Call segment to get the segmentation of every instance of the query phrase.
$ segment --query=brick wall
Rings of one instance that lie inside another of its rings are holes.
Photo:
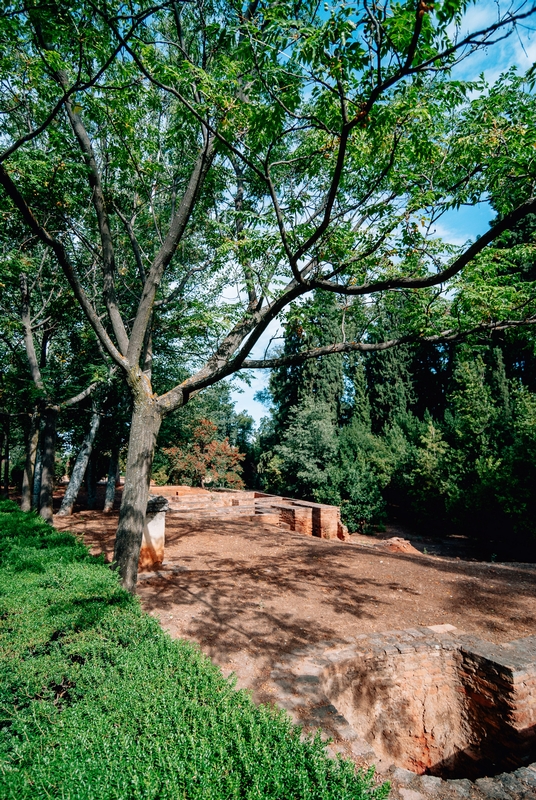
[[[323,691],[333,705],[363,737],[379,758],[419,773],[427,771],[443,774],[459,772],[461,763],[469,775],[473,764],[476,775],[484,762],[489,774],[522,766],[535,760],[536,752],[536,636],[501,645],[495,645],[469,636],[439,635],[424,627],[410,630],[360,637],[351,655],[346,651],[341,659],[331,658],[323,673],[322,682]]]
[[[459,675],[466,697],[464,710],[468,724],[477,736],[482,757],[497,761],[497,753],[503,753],[499,760],[502,768],[513,768],[532,762],[536,746],[536,636],[510,642],[505,646],[495,645],[470,637],[463,636],[459,653]]]
[[[323,688],[334,705],[373,748],[378,757],[420,774],[435,764],[448,758],[468,745],[468,732],[463,726],[455,660],[456,646],[451,639],[442,641],[415,631],[384,635],[358,657],[333,666],[327,672]]]

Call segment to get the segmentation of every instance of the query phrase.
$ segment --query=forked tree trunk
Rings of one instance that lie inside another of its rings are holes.
[[[27,512],[31,511],[32,507],[32,499],[35,469],[36,459],[39,440],[39,417],[37,413],[31,415],[30,427],[26,432],[26,453],[25,466],[23,474],[21,506],[21,510]]]
[[[116,487],[118,479],[119,455],[119,446],[115,446],[112,450],[110,458],[108,476],[105,495],[104,513],[110,513],[113,509]]]
[[[100,424],[101,416],[99,412],[94,412],[91,418],[90,427],[78,454],[71,475],[61,506],[58,512],[58,516],[67,516],[72,514],[73,506],[77,498],[91,454],[93,446]]]
[[[47,522],[52,523],[53,515],[53,494],[55,474],[55,460],[56,426],[58,411],[57,407],[47,407],[43,414],[43,420],[44,422],[42,434],[41,457],[41,481],[39,497],[39,514]]]
[[[114,560],[121,576],[123,587],[133,593],[136,587],[139,556],[143,533],[149,491],[151,471],[156,442],[162,419],[161,414],[150,400],[144,398],[135,403],[131,425],[125,479],[115,546]]]

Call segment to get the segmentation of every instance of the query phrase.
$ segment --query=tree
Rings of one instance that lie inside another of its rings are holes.
[[[501,220],[477,241],[457,251],[434,238],[433,225],[447,208],[473,202],[509,184],[513,162],[518,176],[532,170],[530,146],[536,136],[531,92],[513,77],[473,101],[468,97],[473,86],[451,79],[448,73],[457,60],[512,33],[515,23],[536,13],[523,3],[484,30],[458,35],[465,2],[340,5],[318,15],[316,3],[190,3],[124,9],[95,1],[60,7],[51,4],[16,8],[1,33],[16,42],[15,77],[4,84],[4,107],[9,110],[15,84],[22,85],[23,104],[7,115],[3,133],[9,143],[0,166],[0,184],[32,236],[50,249],[107,355],[122,372],[132,392],[133,409],[125,483],[114,557],[126,588],[134,590],[154,449],[163,417],[186,404],[192,395],[242,369],[278,367],[332,354],[387,349],[408,340],[444,341],[476,329],[498,329],[534,321],[533,300],[520,306],[495,295],[466,318],[449,316],[439,289],[471,267],[474,281],[490,262],[489,245],[536,207],[533,196],[509,205],[507,190]],[[269,326],[292,302],[316,290],[349,299],[375,297],[380,307],[392,292],[407,292],[413,311],[405,334],[389,341],[368,341],[366,328],[352,340],[342,339],[291,355],[254,359],[247,357]],[[50,228],[33,206],[31,183],[45,179],[54,160],[63,166],[92,215],[64,213],[60,225]],[[183,358],[188,377],[159,396],[151,382],[154,347],[168,325],[175,329],[175,358]],[[37,177],[30,144],[39,135],[46,136],[51,155]],[[101,266],[101,287],[96,295],[88,290],[86,255]],[[239,286],[232,302],[223,290]]]
[[[230,444],[228,438],[221,441],[216,438],[217,426],[208,419],[201,419],[193,431],[192,440],[184,447],[163,448],[171,463],[170,477],[173,482],[205,487],[207,485],[223,486],[229,488],[240,489],[244,488],[244,484],[240,476],[241,470],[240,462],[244,459],[244,455],[238,451],[237,447]]]
[[[317,501],[328,501],[328,495],[336,502],[337,482],[332,472],[334,467],[337,450],[337,435],[336,420],[330,407],[327,403],[306,396],[302,403],[291,408],[286,421],[286,426],[279,429],[279,442],[261,455],[259,470],[269,490]]]
[[[52,520],[52,497],[56,468],[56,444],[58,415],[84,402],[106,378],[104,365],[94,365],[92,356],[100,359],[92,336],[89,344],[86,338],[85,361],[79,359],[87,332],[84,328],[84,320],[66,308],[70,301],[57,287],[56,276],[47,269],[47,253],[32,253],[30,248],[22,246],[9,253],[9,268],[4,270],[4,289],[1,305],[4,323],[2,336],[18,359],[14,389],[16,412],[5,412],[6,436],[5,482],[7,487],[9,472],[9,458],[7,451],[10,429],[19,426],[22,417],[26,452],[22,481],[22,508],[29,511],[33,506],[47,522]],[[35,266],[35,260],[38,264],[30,278],[28,271]]]
[[[231,396],[231,388],[228,382],[221,382],[199,393],[178,413],[168,415],[163,421],[153,464],[153,480],[160,485],[179,480],[167,452],[176,448],[182,452],[188,451],[192,446],[196,429],[203,425],[203,421],[209,421],[215,428],[215,434],[213,438],[221,442],[225,440],[244,457],[242,464],[243,479],[248,486],[253,487],[255,464],[252,439],[254,419],[245,413],[236,413]],[[167,379],[173,383],[174,376],[171,368],[167,374]],[[158,357],[155,361],[155,371],[159,370]]]

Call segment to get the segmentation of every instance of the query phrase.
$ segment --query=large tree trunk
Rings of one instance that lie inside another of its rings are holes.
[[[4,460],[4,447],[6,440],[6,435],[3,425],[0,429],[0,496],[3,496],[2,485],[2,479]]]
[[[34,480],[32,496],[32,507],[35,511],[39,511],[39,500],[41,484],[42,466],[42,439],[41,432],[39,429],[38,434],[38,443],[34,475]]]
[[[149,491],[151,471],[156,442],[162,419],[161,415],[152,401],[145,397],[135,401],[130,433],[125,479],[115,546],[114,560],[120,573],[123,587],[133,593],[136,587],[139,555],[142,539]]]
[[[29,429],[27,429],[25,438],[26,452],[25,466],[23,476],[22,487],[21,510],[27,512],[31,511],[36,459],[39,440],[39,415],[35,411],[31,416]]]
[[[119,446],[117,445],[112,448],[112,452],[110,458],[108,476],[106,488],[104,508],[104,513],[110,513],[113,509],[116,487],[118,480],[119,456]]]
[[[72,471],[70,480],[68,485],[60,508],[58,512],[58,516],[67,516],[72,514],[73,506],[77,498],[91,454],[94,442],[100,425],[101,417],[100,413],[94,412],[91,418],[90,427],[78,454]]]
[[[10,418],[7,413],[5,416],[5,444],[4,451],[3,474],[3,492],[6,499],[9,495],[10,460]]]
[[[97,454],[93,452],[88,461],[86,472],[87,505],[88,509],[93,510],[96,508],[97,494],[97,476],[96,472],[97,464]]]
[[[56,426],[58,411],[57,407],[47,407],[43,414],[43,424],[41,451],[41,481],[39,497],[39,514],[47,522],[52,523],[53,515],[53,494],[55,474],[55,460]]]

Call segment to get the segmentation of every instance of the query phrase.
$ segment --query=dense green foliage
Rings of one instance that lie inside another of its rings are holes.
[[[155,482],[162,485],[168,483],[185,483],[200,486],[202,481],[196,471],[188,468],[177,470],[176,457],[179,453],[188,460],[192,456],[196,440],[196,432],[200,427],[213,429],[208,441],[218,443],[218,454],[231,457],[229,464],[238,463],[232,456],[233,451],[241,454],[239,473],[248,485],[253,485],[255,478],[255,461],[252,442],[254,422],[253,418],[244,412],[237,413],[231,395],[231,388],[228,382],[222,382],[199,393],[182,409],[166,417],[163,422],[153,464],[152,478]],[[230,486],[234,481],[228,482],[225,477],[228,467],[226,458],[216,469],[215,485]]]
[[[371,777],[354,773],[353,764],[328,759],[321,741],[300,741],[300,732],[283,712],[264,706],[256,707],[245,692],[237,690],[195,646],[184,641],[172,641],[153,618],[142,612],[138,601],[121,589],[116,576],[69,533],[59,533],[33,515],[22,515],[10,501],[0,501],[0,796],[14,800],[46,798],[109,800],[201,798],[317,798],[339,800],[381,799],[387,791],[371,789]]]
[[[341,505],[344,519],[351,530],[362,530],[393,517],[429,534],[458,532],[487,541],[491,553],[532,559],[536,554],[536,506],[533,488],[536,480],[536,386],[533,378],[536,360],[534,336],[530,331],[512,331],[496,337],[453,344],[411,344],[361,357],[327,357],[315,363],[315,379],[312,383],[304,373],[304,367],[281,368],[273,373],[267,399],[272,401],[271,417],[265,420],[259,436],[259,473],[263,488]],[[314,301],[294,309],[285,329],[285,349],[295,348],[297,318],[302,318],[301,331],[322,324]],[[325,392],[337,387],[338,396],[328,402]],[[333,382],[334,368],[342,372],[345,380]],[[292,378],[293,394],[282,391]],[[332,303],[332,318],[341,311]],[[328,361],[336,358],[337,367]]]

